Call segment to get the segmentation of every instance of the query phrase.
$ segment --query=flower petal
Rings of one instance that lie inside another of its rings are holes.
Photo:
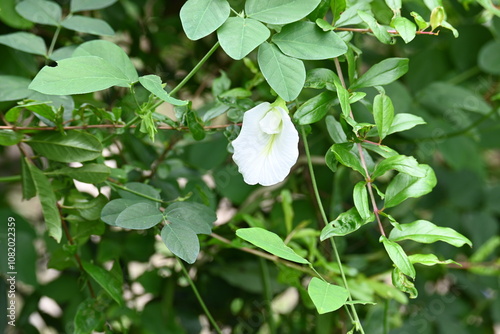
[[[271,107],[270,103],[265,102],[247,111],[244,116],[242,129],[237,139],[232,142],[234,150],[233,159],[239,167],[239,171],[243,176],[245,182],[252,185],[258,183],[265,186],[273,185],[284,180],[297,160],[299,154],[298,149],[298,134],[287,112],[283,109],[279,107]],[[268,118],[274,123],[269,125],[261,124],[261,120]],[[274,129],[279,129],[279,133],[265,133]],[[275,116],[280,116],[281,120],[278,122]],[[271,116],[265,117],[271,112]]]

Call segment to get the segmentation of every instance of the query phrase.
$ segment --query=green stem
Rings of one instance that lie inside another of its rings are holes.
[[[10,176],[0,177],[0,183],[9,182],[17,182],[21,180],[21,175],[13,175],[15,176]]]
[[[47,53],[47,59],[52,53],[56,42],[61,29],[61,26],[58,26],[55,32],[50,45],[49,49]]]
[[[152,197],[149,196],[142,193],[138,192],[112,182],[106,181],[106,185],[107,184],[111,187],[117,188],[128,192],[133,194],[144,198],[149,200],[163,204],[168,204],[168,202],[163,201],[163,200]]]
[[[305,132],[304,127],[301,127],[301,133],[308,163],[309,171],[311,176],[314,194],[322,217],[326,226],[329,222],[327,216],[324,209],[318,189],[311,159],[311,157],[307,139],[307,136]],[[340,257],[334,238],[330,238],[336,261],[339,265],[339,268],[343,282],[344,286],[349,293],[348,297],[349,301],[352,301],[352,297],[349,288],[344,270],[343,269]],[[355,326],[364,334],[364,331],[358,316],[355,306],[351,304],[350,306],[356,323]]]
[[[195,295],[197,299],[204,311],[210,322],[218,334],[222,334],[221,330],[215,321],[205,304],[194,283],[191,279],[184,265],[181,260],[177,258],[179,264],[185,276]]]
[[[270,334],[276,334],[276,327],[273,316],[272,307],[271,308],[272,294],[270,280],[268,267],[266,262],[263,258],[259,258],[259,262],[262,276],[262,280],[264,291],[265,298],[266,302],[266,309],[268,316],[268,321]]]
[[[198,63],[182,81],[168,94],[172,95],[176,94],[196,73],[203,65],[208,59],[217,49],[220,45],[218,41],[215,44],[207,53]]]

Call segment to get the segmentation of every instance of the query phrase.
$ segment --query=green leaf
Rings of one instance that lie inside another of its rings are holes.
[[[31,33],[23,32],[16,32],[11,34],[1,35],[0,38],[0,44],[2,44],[21,51],[25,52],[44,56],[47,52],[46,44],[42,38]]]
[[[427,170],[420,165],[414,157],[410,157],[402,155],[396,155],[390,157],[383,160],[376,166],[374,171],[371,176],[373,179],[383,175],[388,171],[393,169],[405,174],[407,174],[418,178],[422,178],[426,176]]]
[[[496,248],[500,247],[500,236],[498,235],[493,235],[477,249],[476,250],[469,259],[471,263],[472,262],[485,262],[490,255],[494,254]]]
[[[120,213],[117,217],[115,221],[116,226],[129,229],[138,229],[136,230],[148,229],[156,225],[165,218],[156,206],[148,203],[137,203],[128,207]]]
[[[36,196],[37,191],[35,185],[29,166],[29,162],[25,159],[21,159],[21,163],[22,191],[23,196],[22,196],[24,200],[28,200]]]
[[[442,6],[438,6],[433,9],[431,13],[430,20],[431,29],[432,31],[434,30],[442,24],[445,19],[445,12],[443,7]]]
[[[330,149],[335,155],[335,156],[340,163],[359,172],[365,177],[367,177],[366,173],[364,169],[361,164],[359,156],[352,151],[354,150],[353,143],[342,143],[340,144],[336,144],[332,145]]]
[[[391,26],[394,27],[399,34],[401,36],[405,43],[409,43],[410,42],[415,38],[416,34],[416,28],[415,24],[406,18],[404,17],[395,17],[391,22]]]
[[[3,146],[9,146],[18,144],[23,139],[23,135],[21,133],[10,130],[0,130],[0,145]]]
[[[85,232],[89,231],[88,237],[92,234],[98,234],[95,232],[100,231],[104,232],[104,225],[99,221],[103,207],[108,203],[107,197],[100,193],[97,197],[85,202],[78,202],[73,205],[78,211],[82,217],[88,221],[94,221],[96,224],[89,224],[88,229],[85,221],[82,225],[84,225],[83,229]]]
[[[466,244],[472,247],[472,242],[467,238],[461,234],[450,228],[437,226],[430,222],[425,220],[418,220],[408,224],[399,224],[400,229],[394,228],[389,235],[389,239],[394,241],[411,240],[422,243],[433,243],[437,241],[442,241],[450,244],[456,247],[460,247]]]
[[[319,314],[323,314],[334,311],[345,305],[349,295],[349,292],[345,288],[335,285],[331,284],[320,279],[314,276],[309,283],[308,288],[308,293],[316,308]]]
[[[69,131],[66,135],[59,133],[39,133],[26,142],[37,152],[48,159],[55,161],[68,163],[71,162],[80,162],[93,160],[101,156],[102,149],[102,145],[96,137],[86,132],[74,131]]]
[[[330,115],[327,115],[325,119],[325,123],[327,128],[327,131],[334,143],[338,144],[347,142],[347,137],[343,129],[341,123],[336,120],[334,116]],[[330,149],[329,152],[333,153]]]
[[[342,113],[345,119],[351,117],[351,108],[349,98],[349,92],[344,88],[340,82],[335,82],[335,86],[336,88],[337,94],[341,107]]]
[[[393,285],[401,291],[402,291],[409,294],[410,298],[414,299],[418,297],[418,292],[414,285],[414,283],[408,279],[408,277],[397,267],[395,267],[392,272],[392,281]]]
[[[365,87],[369,87],[386,85],[398,79],[408,71],[408,64],[409,60],[406,58],[388,58],[373,66],[364,74],[358,79],[353,82],[349,88],[351,90],[353,90]]]
[[[452,260],[445,260],[443,261],[439,260],[437,256],[433,254],[413,254],[409,256],[410,261],[414,264],[417,263],[422,264],[428,266],[432,266],[436,264],[457,264],[458,266],[458,263]]]
[[[366,182],[360,180],[354,187],[353,194],[353,198],[354,204],[359,214],[363,221],[367,221],[374,215],[370,210],[367,190],[366,186]]]
[[[0,75],[0,101],[15,101],[23,99],[29,96],[33,92],[28,89],[30,82],[29,79],[22,77],[7,75]]]
[[[196,233],[189,227],[178,224],[166,224],[161,231],[161,236],[164,243],[171,252],[186,262],[190,264],[195,262],[200,250],[199,241]]]
[[[189,108],[188,112],[186,114],[186,120],[191,134],[195,140],[199,141],[204,139],[206,135],[203,122],[202,121],[198,115],[197,112]]]
[[[2,0],[1,2],[2,4],[0,14],[0,21],[13,28],[18,29],[30,29],[33,27],[33,23],[21,17],[15,9],[17,2],[16,0]]]
[[[437,182],[435,174],[431,167],[422,164],[418,165],[426,171],[425,176],[421,178],[405,174],[399,174],[391,181],[386,190],[385,207],[387,208],[396,206],[408,198],[412,197],[416,198],[424,195],[428,193],[433,189]]]
[[[258,46],[268,39],[270,35],[270,31],[265,25],[258,21],[250,18],[243,18],[238,16],[228,18],[224,24],[217,31],[218,38],[222,48],[232,58],[238,60],[243,58]]]
[[[250,228],[241,228],[236,231],[237,236],[274,255],[287,260],[303,264],[309,264],[309,261],[299,255],[284,243],[280,237],[274,233],[258,227],[254,227]]]
[[[28,88],[45,94],[54,95],[63,95],[82,94],[94,92],[106,89],[113,86],[128,87],[133,83],[129,79],[122,71],[104,59],[96,56],[81,57],[69,58],[58,61],[56,67],[45,66],[36,76],[31,83]]]
[[[247,16],[266,23],[273,24],[285,24],[297,21],[305,17],[313,11],[319,4],[322,0],[306,0],[308,1],[300,0],[247,0],[245,3],[245,12]]]
[[[289,57],[283,54],[275,45],[265,42],[260,45],[258,52],[258,60],[259,66],[266,80],[274,91],[282,98],[286,101],[292,101],[298,96],[304,84],[306,75],[304,63],[301,60]]]
[[[398,132],[404,131],[412,128],[418,125],[425,124],[427,123],[421,118],[421,117],[406,113],[400,113],[396,114],[387,134],[388,135],[393,133]]]
[[[360,144],[362,145],[362,147],[366,149],[376,153],[385,158],[388,158],[394,156],[399,155],[396,151],[387,146],[383,145],[380,145],[364,142]]]
[[[116,224],[116,220],[120,213],[124,211],[127,208],[133,205],[138,203],[138,201],[131,199],[125,199],[119,198],[121,199],[116,199],[112,200],[105,205],[102,209],[100,216],[101,220],[108,224],[113,226],[117,226]]]
[[[311,22],[306,22],[300,21],[284,26],[281,31],[273,36],[272,41],[277,44],[281,51],[288,56],[303,59],[316,60],[334,58],[339,56],[347,52],[347,46],[343,40],[333,31],[324,32],[315,24]]]
[[[385,44],[391,44],[392,40],[391,35],[387,32],[386,28],[380,25],[376,20],[371,13],[368,13],[364,11],[358,10],[358,14],[361,19],[365,22],[372,31],[376,38],[381,42]]]
[[[402,273],[414,279],[416,275],[415,269],[413,265],[410,261],[408,257],[400,245],[395,242],[388,239],[384,236],[380,236],[380,242],[382,242],[389,256],[396,267],[400,269]]]
[[[383,94],[379,94],[374,98],[373,109],[373,113],[375,122],[380,140],[383,140],[387,135],[393,122],[394,116],[394,108],[391,99],[387,95]]]
[[[104,310],[102,309],[103,307],[99,304],[103,303],[94,298],[88,298],[81,303],[77,308],[73,324],[74,328],[74,334],[88,334],[93,332],[104,325],[106,319]]]
[[[49,236],[53,237],[59,244],[62,236],[62,229],[60,213],[57,207],[57,201],[54,192],[48,179],[41,170],[40,170],[30,162],[26,161],[27,166],[41,204],[44,218],[47,228]]]
[[[70,11],[73,12],[84,11],[100,9],[105,8],[112,5],[113,4],[119,0],[71,0]]]
[[[183,101],[172,97],[164,90],[161,78],[156,75],[147,75],[139,78],[139,82],[149,91],[156,96],[166,102],[176,106],[183,106],[188,104],[188,101]]]
[[[390,9],[395,13],[399,13],[402,6],[402,4],[401,0],[385,0],[385,2]]]
[[[198,234],[210,234],[213,224],[217,218],[213,210],[208,207],[198,203],[184,202],[177,202],[168,206],[164,213],[167,220],[175,224],[180,224],[188,227]]]
[[[333,221],[324,227],[322,231],[320,236],[320,240],[323,241],[331,237],[340,236],[344,236],[353,232],[357,230],[368,222],[368,221],[373,220],[374,217],[372,213],[370,213],[367,219],[362,219],[356,208],[352,208],[347,211],[342,213]]]
[[[478,65],[484,72],[495,75],[500,75],[500,65],[498,61],[498,56],[500,53],[500,41],[493,40],[488,43],[482,47],[479,53],[478,58]]]
[[[61,21],[62,14],[62,10],[60,6],[56,3],[52,1],[40,0],[25,0],[16,5],[16,11],[22,16],[28,20],[36,23],[50,25],[55,26],[59,26]]]
[[[65,167],[51,172],[51,174],[60,175],[65,175],[78,181],[91,184],[95,184],[103,182],[107,179],[110,174],[111,170],[108,166],[101,164],[87,164],[77,168]]]
[[[197,40],[206,36],[213,32],[223,24],[229,16],[230,12],[230,4],[225,0],[188,0],[182,7],[180,13],[180,17],[184,31],[189,39],[193,40]]]
[[[82,261],[82,265],[84,270],[107,292],[119,305],[123,304],[122,288],[122,284],[119,279],[103,268],[97,266],[90,263],[86,261]]]
[[[123,73],[128,79],[130,84],[138,81],[138,74],[133,64],[123,49],[117,45],[109,41],[103,40],[93,40],[82,44],[77,47],[72,56],[73,57],[96,56],[104,59],[113,67],[114,67]]]
[[[111,36],[115,34],[114,30],[111,27],[107,22],[100,19],[77,15],[73,15],[68,17],[62,21],[61,25],[66,28],[72,30],[76,31],[90,34],[99,35]]]
[[[331,70],[324,68],[315,68],[307,71],[306,79],[304,84],[304,88],[323,89],[327,89],[331,91],[335,91],[336,90],[335,86],[335,82],[341,83],[338,76]]]
[[[415,12],[411,12],[410,14],[414,19],[420,31],[421,30],[425,30],[429,25],[429,23],[424,20],[419,14]]]
[[[346,0],[330,0],[330,6],[332,14],[333,19],[333,23],[337,21],[340,17],[341,13],[345,11],[346,9]]]
[[[297,110],[294,114],[293,117],[296,122],[301,125],[311,124],[317,122],[323,118],[330,110],[334,104],[335,96],[331,91],[325,91],[321,93],[303,103]]]

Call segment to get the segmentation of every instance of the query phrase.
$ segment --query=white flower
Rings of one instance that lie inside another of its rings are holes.
[[[282,107],[272,105],[268,102],[264,102],[253,108],[245,112],[241,131],[239,135],[232,143],[234,150],[233,159],[238,166],[239,170],[247,184],[253,185],[258,183],[265,186],[273,185],[284,180],[297,160],[299,155],[298,146],[299,136],[287,112]]]

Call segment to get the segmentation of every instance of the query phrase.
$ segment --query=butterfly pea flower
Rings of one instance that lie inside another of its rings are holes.
[[[271,104],[266,101],[245,112],[240,134],[232,143],[234,150],[233,158],[246,183],[251,185],[260,184],[264,186],[269,186],[283,181],[289,173],[292,166],[296,163],[299,154],[298,147],[299,135],[286,110],[286,104],[281,100]]]

